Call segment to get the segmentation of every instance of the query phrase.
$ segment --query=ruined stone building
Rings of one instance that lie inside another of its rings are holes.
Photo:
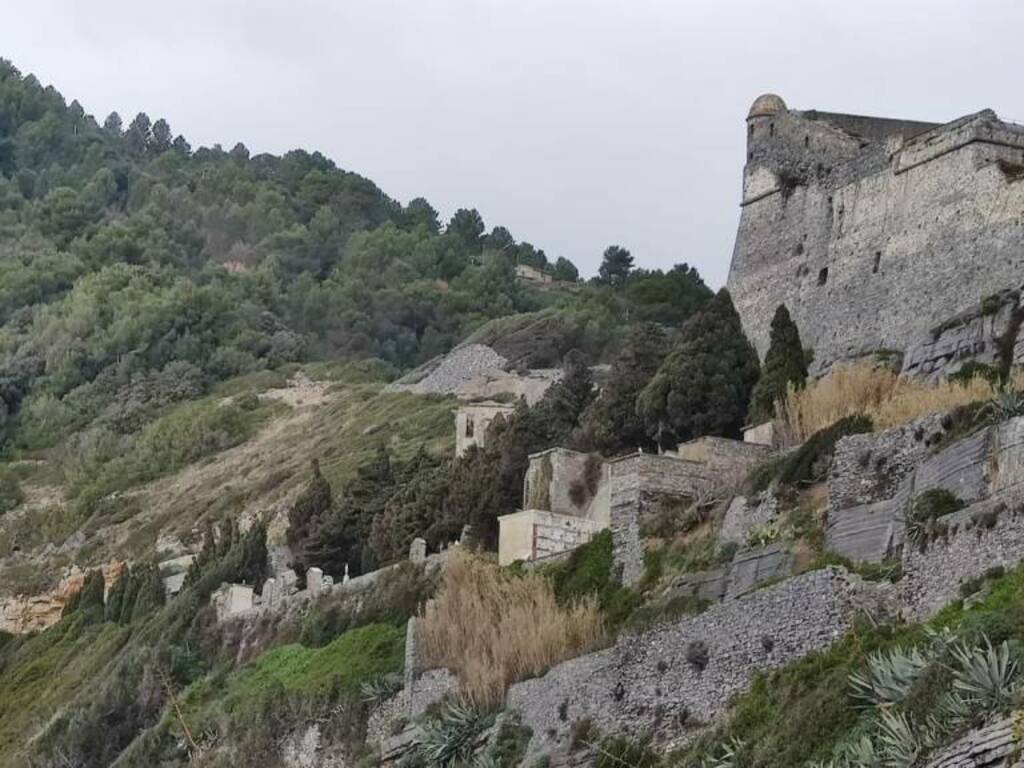
[[[766,351],[771,318],[776,307],[784,302],[798,325],[803,342],[815,352],[814,371],[821,372],[834,362],[881,352],[901,358],[905,373],[948,372],[967,358],[990,362],[1000,353],[999,340],[1016,331],[1017,295],[1024,267],[1024,127],[1001,120],[989,109],[943,124],[789,109],[780,97],[768,94],[754,101],[747,119],[747,154],[743,177],[741,216],[727,284],[747,332],[762,357]]]

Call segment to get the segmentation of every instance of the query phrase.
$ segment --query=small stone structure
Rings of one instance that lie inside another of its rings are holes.
[[[528,469],[524,478],[523,509],[548,511],[552,513],[586,518],[607,524],[609,517],[609,471],[599,456],[557,447],[530,456]]]
[[[499,517],[499,565],[509,565],[517,561],[533,561],[546,559],[572,550],[586,543],[596,534],[607,527],[609,523],[581,517],[557,514],[540,510],[530,509]]]
[[[665,455],[636,453],[609,462],[611,488],[610,499],[614,562],[621,582],[627,586],[637,582],[643,574],[644,546],[640,531],[645,517],[656,509],[659,501],[666,499],[692,499],[707,488],[714,480],[705,464]]]
[[[222,621],[230,617],[250,611],[254,605],[254,591],[253,587],[241,584],[230,584],[224,583],[211,596],[211,604],[215,608],[218,621]]]
[[[550,285],[553,281],[553,276],[538,268],[530,265],[522,264],[518,264],[515,268],[515,274],[517,278],[526,282],[542,285]]]
[[[849,630],[855,615],[862,608],[878,613],[884,604],[882,591],[839,569],[829,568],[805,574],[749,594],[745,598],[719,603],[698,616],[686,617],[641,635],[621,637],[612,647],[561,663],[539,678],[512,685],[507,695],[508,708],[517,710],[534,733],[525,764],[531,764],[540,754],[566,751],[574,723],[587,719],[604,734],[666,733],[670,736],[717,721],[733,696],[745,689],[756,671],[780,667],[813,651],[826,648]]]
[[[750,444],[761,445],[772,447],[778,447],[778,432],[775,421],[767,421],[762,423],[748,426],[743,428],[743,441]]]
[[[456,458],[461,458],[470,447],[475,446],[483,448],[486,444],[487,431],[492,422],[499,416],[508,417],[515,411],[514,406],[496,402],[487,401],[476,403],[460,405],[455,414],[456,426]]]
[[[608,527],[610,519],[610,468],[599,456],[582,453],[563,448],[553,448],[528,457],[530,462],[524,478],[522,511],[499,517],[499,564],[507,565],[518,560],[530,562],[552,557],[576,548],[590,540],[593,535]]]

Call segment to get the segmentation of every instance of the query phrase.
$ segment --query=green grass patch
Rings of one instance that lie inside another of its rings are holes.
[[[389,673],[400,672],[403,668],[405,635],[404,630],[391,625],[373,624],[347,632],[321,648],[310,648],[296,644],[277,647],[260,656],[256,661],[221,678],[208,678],[189,688],[182,702],[189,722],[199,729],[214,720],[226,717],[234,721],[259,711],[276,697],[292,695],[320,701],[334,697],[343,692],[354,693],[362,683]]]

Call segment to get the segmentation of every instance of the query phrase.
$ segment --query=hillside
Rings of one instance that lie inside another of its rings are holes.
[[[473,515],[491,525],[521,484],[522,444],[500,500],[481,506],[449,473],[478,474],[452,462],[454,397],[396,392],[386,384],[422,365],[435,365],[459,343],[486,344],[506,357],[509,377],[525,367],[558,369],[573,349],[590,365],[611,361],[639,322],[677,326],[711,296],[695,271],[683,265],[667,273],[633,268],[630,256],[616,275],[583,282],[575,266],[484,222],[473,208],[461,209],[444,225],[426,199],[397,203],[368,180],[311,151],[251,156],[244,145],[194,149],[162,119],[94,119],[82,106],[0,60],[0,689],[0,764],[59,764],[104,765],[147,748],[146,734],[189,683],[218,679],[235,665],[209,634],[209,596],[224,580],[256,583],[293,563],[308,568],[306,543],[295,540],[292,519],[308,493],[311,473],[330,486],[345,548],[330,559],[335,576],[395,561],[425,529],[431,550],[456,537]],[[418,604],[399,601],[347,624],[401,626]],[[102,744],[83,742],[104,709],[120,713],[123,728]],[[295,627],[265,635],[267,648],[301,639]],[[179,597],[156,595],[159,580],[185,586]],[[330,646],[346,627],[337,627],[307,646]],[[394,530],[382,540],[379,520],[385,504]],[[123,697],[148,685],[149,705]],[[88,713],[85,702],[98,696],[107,703]],[[310,544],[328,542],[326,529],[317,531]],[[429,484],[454,489],[441,499]],[[524,280],[516,266],[534,269]]]

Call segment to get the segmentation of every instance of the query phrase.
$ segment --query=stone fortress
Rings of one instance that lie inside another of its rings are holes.
[[[790,109],[779,96],[767,94],[755,99],[747,118],[747,153],[743,179],[740,221],[727,285],[749,336],[762,356],[767,351],[770,322],[777,305],[785,303],[798,326],[804,344],[815,352],[814,371],[820,373],[836,362],[878,353],[902,356],[902,370],[916,375],[944,371],[968,358],[991,363],[1010,330],[1016,337],[1017,294],[1024,271],[1024,127],[1000,119],[989,109],[942,124]]]

